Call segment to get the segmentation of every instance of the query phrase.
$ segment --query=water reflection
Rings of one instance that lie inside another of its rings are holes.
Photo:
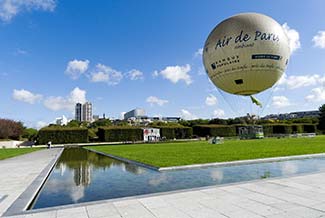
[[[49,177],[32,208],[42,208],[76,203],[130,196],[198,187],[261,179],[272,177],[293,175],[303,173],[319,171],[321,169],[325,170],[325,158],[319,158],[266,163],[253,164],[219,167],[212,167],[160,172],[155,171],[118,161],[99,154],[82,149],[65,149],[56,166]]]
[[[154,186],[158,186],[162,184],[162,183],[166,183],[168,180],[168,176],[164,173],[157,175],[150,179],[149,179],[148,183],[150,184],[148,185]]]
[[[218,181],[216,182],[221,183],[223,179],[223,173],[222,169],[215,169],[217,170],[212,170],[210,174],[211,177],[213,181]]]
[[[128,172],[138,175],[143,173],[146,171],[138,166],[129,164],[109,158],[105,156],[83,149],[67,148],[62,154],[55,168],[60,171],[60,174],[63,178],[65,175],[65,173],[73,173],[73,178],[75,186],[81,186],[86,187],[91,184],[91,177],[93,169],[106,171],[111,168],[118,167]]]
[[[282,176],[283,175],[285,176],[292,175],[298,172],[298,167],[296,162],[284,162],[284,163],[281,168],[282,172]]]

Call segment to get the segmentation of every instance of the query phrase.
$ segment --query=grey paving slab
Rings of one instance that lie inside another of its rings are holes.
[[[61,149],[42,149],[44,150],[37,151],[16,157],[3,160],[0,161],[0,195],[6,195],[7,197],[3,199],[0,203],[0,217],[12,204],[32,183],[49,163],[50,162],[57,157],[57,156],[61,151]]]

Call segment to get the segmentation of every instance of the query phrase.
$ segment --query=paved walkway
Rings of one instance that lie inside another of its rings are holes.
[[[16,216],[12,216],[12,218],[35,218],[39,217],[50,218],[217,218],[221,217],[256,218],[265,217],[269,218],[286,217],[294,218],[325,217],[325,172],[310,174],[286,178],[262,180],[216,187],[175,193],[158,195],[150,197],[139,197],[134,199],[110,201],[64,209],[54,210],[38,213]],[[51,158],[54,158],[55,153],[54,149],[50,151],[47,150],[29,154],[21,157],[0,162],[0,171],[6,173],[0,175],[0,194],[6,193],[10,196],[0,203],[2,210],[10,204],[28,185],[37,175]],[[21,169],[15,167],[17,160],[21,162]],[[11,184],[7,188],[3,188],[3,184]],[[26,185],[23,186],[19,181],[25,181]]]
[[[56,156],[60,151],[60,149],[46,149],[11,158],[0,161],[0,217],[9,207],[27,188],[36,178],[41,172]],[[6,196],[2,201],[1,200],[1,196]]]

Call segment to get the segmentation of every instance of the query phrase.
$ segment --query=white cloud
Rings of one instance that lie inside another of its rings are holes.
[[[143,73],[141,71],[134,69],[132,69],[132,70],[126,73],[127,77],[131,80],[140,80],[144,79]]]
[[[195,58],[200,57],[203,55],[203,48],[199,48],[194,54],[194,56]]]
[[[272,99],[272,101],[271,105],[276,108],[282,108],[290,106],[291,104],[288,98],[284,96],[275,96]]]
[[[3,21],[8,22],[15,16],[19,13],[25,11],[39,10],[48,11],[52,11],[55,9],[56,5],[56,0],[1,0],[0,3],[0,19]]]
[[[191,77],[188,73],[190,72],[191,68],[192,67],[188,64],[187,64],[183,66],[177,66],[179,65],[173,66],[168,66],[163,70],[158,73],[159,72],[154,72],[154,75],[160,75],[164,78],[169,80],[173,83],[176,83],[182,80],[188,85],[192,83],[192,81]]]
[[[325,88],[323,87],[317,87],[319,88],[315,88],[311,90],[311,94],[306,96],[305,99],[306,100],[312,102],[318,102],[325,101]]]
[[[67,67],[65,73],[70,76],[74,80],[79,78],[80,76],[81,75],[87,71],[89,64],[89,60],[78,60],[74,59],[74,60],[68,62]]]
[[[325,31],[319,31],[318,34],[313,37],[312,41],[314,42],[314,46],[317,47],[324,49],[325,47]]]
[[[110,85],[117,85],[121,81],[123,77],[122,73],[108,66],[101,64],[97,64],[96,67],[95,71],[91,74],[91,82],[105,82]]]
[[[309,75],[305,75],[297,76],[293,75],[288,77],[285,73],[281,78],[278,83],[278,85],[282,85],[285,86],[290,89],[295,89],[303,87],[312,86],[323,83],[325,80],[325,76],[323,76],[323,77],[317,74]]]
[[[149,96],[146,100],[147,103],[150,103],[150,105],[155,105],[155,104],[160,106],[164,106],[163,105],[168,103],[168,100],[159,99],[158,97],[154,96]]]
[[[29,53],[27,51],[19,48],[17,49],[12,53],[15,55],[26,55]]]
[[[289,44],[291,52],[292,53],[301,47],[299,32],[296,30],[289,27],[287,23],[284,23],[282,26],[282,27],[286,34],[289,40]]]
[[[181,112],[181,118],[185,120],[192,120],[197,119],[197,116],[189,112],[188,110],[182,109]]]
[[[152,77],[154,77],[154,78],[159,76],[159,72],[157,70],[152,73]]]
[[[93,73],[91,79],[92,82],[107,82],[109,79],[109,75],[107,73],[101,72],[96,72],[98,73]]]
[[[16,100],[31,104],[35,104],[34,103],[41,100],[42,99],[42,95],[38,94],[35,94],[29,91],[24,89],[18,90],[14,89],[12,97]]]
[[[49,124],[43,121],[38,121],[36,124],[36,129],[40,129],[48,125]]]
[[[217,104],[217,99],[214,95],[210,94],[210,95],[206,97],[205,104],[209,106],[212,106]]]
[[[67,110],[73,112],[75,108],[75,104],[78,103],[85,103],[86,101],[86,91],[78,88],[79,87],[77,87],[73,89],[68,96],[64,97],[60,96],[53,96],[49,97],[44,100],[44,106],[49,109],[54,111],[63,110]]]
[[[213,111],[213,117],[217,117],[218,118],[226,116],[225,115],[225,114],[224,110],[220,109],[217,109]]]

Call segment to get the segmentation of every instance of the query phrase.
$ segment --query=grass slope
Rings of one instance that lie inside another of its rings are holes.
[[[205,141],[174,143],[145,144],[129,145],[105,146],[91,146],[89,148],[130,159],[160,167],[186,165],[193,164],[230,161],[252,159],[272,157],[296,155],[320,153],[325,152],[325,136],[318,136],[314,138],[295,138],[277,139],[273,138],[260,140],[233,140],[225,141],[224,144],[214,145]]]
[[[39,148],[15,148],[13,149],[0,149],[0,160],[13,157],[16,156],[21,155],[35,151],[41,149]]]

